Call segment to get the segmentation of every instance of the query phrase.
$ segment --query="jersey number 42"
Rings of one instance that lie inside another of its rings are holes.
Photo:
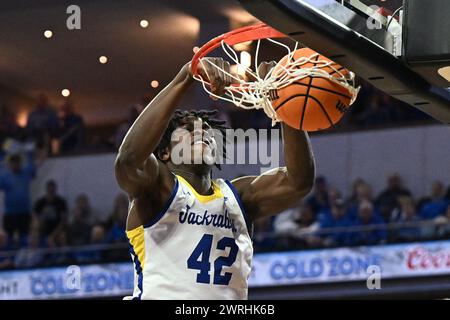
[[[187,261],[187,267],[190,269],[200,270],[197,276],[197,283],[201,283],[210,284],[210,276],[211,264],[209,260],[213,241],[213,235],[209,234],[205,234],[196,247]],[[230,247],[229,256],[219,256],[214,262],[214,274],[213,285],[228,285],[232,277],[232,273],[226,271],[222,276],[222,268],[232,266],[236,259],[238,251],[238,247],[233,238],[225,237],[218,241],[216,249],[219,250],[224,250]]]

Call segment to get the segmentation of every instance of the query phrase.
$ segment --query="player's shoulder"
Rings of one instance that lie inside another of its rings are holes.
[[[241,176],[231,180],[226,180],[231,187],[234,188],[240,195],[244,190],[248,190],[248,187],[249,189],[251,183],[253,182],[256,177],[257,176]]]

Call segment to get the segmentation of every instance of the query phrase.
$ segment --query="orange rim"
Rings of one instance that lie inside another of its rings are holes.
[[[255,25],[243,27],[231,31],[214,38],[201,47],[194,56],[191,62],[191,69],[194,76],[198,75],[197,69],[200,59],[204,57],[211,52],[220,46],[221,46],[222,41],[231,46],[240,43],[244,42],[257,40],[271,38],[283,38],[288,36],[284,34],[263,23],[260,23]]]

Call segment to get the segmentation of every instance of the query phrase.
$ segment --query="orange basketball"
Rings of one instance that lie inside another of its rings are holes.
[[[338,123],[351,104],[351,94],[348,89],[326,78],[308,76],[291,84],[284,88],[278,89],[270,95],[272,106],[284,123],[294,128],[307,131],[317,131],[326,129]],[[333,62],[329,59],[319,54],[313,61],[323,61],[332,62],[332,66],[344,75],[348,75],[349,71],[343,67]],[[304,57],[309,57],[318,53],[308,48],[303,48],[296,51],[293,57],[294,60]],[[328,66],[321,68],[335,77],[340,75]],[[316,65],[314,62],[308,62],[301,66],[303,68],[310,68]],[[284,65],[289,57],[285,56],[280,62],[280,65]],[[277,71],[278,66],[273,72]]]

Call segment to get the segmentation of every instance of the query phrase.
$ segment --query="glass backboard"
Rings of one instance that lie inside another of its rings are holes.
[[[401,23],[403,11],[402,0],[387,0],[383,1],[378,0],[281,0],[295,12],[307,8],[315,11],[326,19],[335,24],[344,28],[349,28],[363,37],[374,42],[390,53],[397,57],[402,56],[402,27]]]

